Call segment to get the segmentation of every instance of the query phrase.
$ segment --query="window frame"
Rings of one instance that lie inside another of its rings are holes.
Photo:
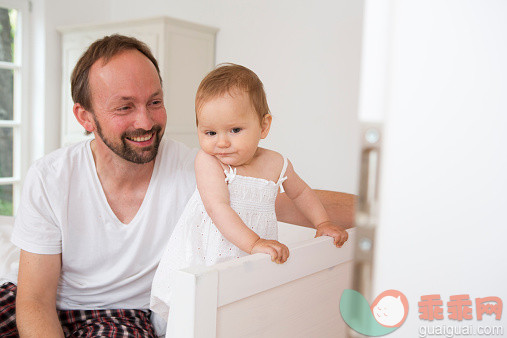
[[[29,13],[31,4],[29,0],[0,0],[0,7],[18,10],[15,43],[16,47],[14,57],[14,62],[10,62],[0,61],[0,69],[7,69],[14,70],[13,107],[13,116],[12,120],[0,120],[0,128],[6,127],[13,129],[13,172],[11,177],[0,177],[0,185],[13,185],[13,197],[12,195],[13,208],[12,212],[14,217],[18,208],[21,194],[22,179],[27,171],[29,155],[28,139],[30,131],[30,127],[27,116],[28,107],[30,100],[28,89],[29,77]]]

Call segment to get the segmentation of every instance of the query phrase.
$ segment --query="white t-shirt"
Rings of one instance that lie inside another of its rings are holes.
[[[111,309],[118,308],[149,309],[150,290],[153,277],[164,248],[187,202],[195,188],[194,160],[197,152],[176,141],[164,139],[160,145],[151,180],[143,202],[135,217],[129,224],[122,224],[110,208],[97,175],[89,140],[56,151],[35,162],[29,170],[26,178],[11,240],[16,245],[26,251],[39,254],[62,254],[62,269],[58,288],[57,309]]]

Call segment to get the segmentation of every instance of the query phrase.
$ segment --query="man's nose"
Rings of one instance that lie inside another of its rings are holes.
[[[135,123],[134,127],[137,129],[141,129],[148,130],[152,129],[152,128],[154,124],[150,111],[145,107],[140,107],[137,112]]]
[[[220,134],[218,138],[217,145],[217,146],[221,148],[225,148],[230,146],[230,142],[228,137],[225,135]]]

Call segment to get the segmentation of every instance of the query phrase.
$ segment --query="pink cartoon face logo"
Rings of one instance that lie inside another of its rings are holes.
[[[372,313],[377,322],[383,326],[388,327],[399,327],[405,320],[408,313],[408,300],[404,294],[396,290],[386,290],[377,296],[371,306]]]

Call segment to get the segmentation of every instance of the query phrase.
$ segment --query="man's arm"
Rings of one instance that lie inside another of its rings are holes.
[[[56,312],[56,299],[57,289],[61,268],[61,254],[47,255],[37,254],[31,253],[21,250],[18,279],[18,287],[16,301],[16,320],[19,333],[21,337],[63,337],[63,331]]]
[[[354,226],[355,210],[356,196],[351,194],[330,191],[322,190],[314,190],[327,212],[332,222],[344,228],[350,228]],[[291,199],[286,196],[286,194],[279,194],[276,200],[276,213],[278,221],[288,223],[295,224],[307,227],[313,227],[309,220],[300,212]]]

